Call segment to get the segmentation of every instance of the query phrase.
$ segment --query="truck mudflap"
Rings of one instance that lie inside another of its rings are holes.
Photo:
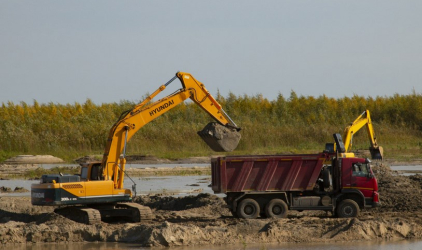
[[[207,144],[211,149],[217,152],[229,152],[235,150],[241,138],[241,134],[239,132],[237,128],[232,127],[228,126],[224,126],[220,124],[215,122],[211,122],[206,125],[202,130],[197,132],[197,133]]]
[[[379,202],[375,202],[372,204],[372,208],[380,207],[381,205],[381,203]]]
[[[367,208],[374,208],[382,206],[379,198],[379,193],[376,191],[374,191],[372,197],[365,197],[365,202],[364,207]]]

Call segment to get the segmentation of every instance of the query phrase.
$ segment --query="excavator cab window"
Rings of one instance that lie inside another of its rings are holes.
[[[98,165],[93,165],[91,169],[91,173],[90,178],[91,176],[90,180],[99,180],[101,179],[100,176],[101,175],[100,168],[102,166]]]
[[[81,168],[81,180],[86,181],[88,177],[88,167],[85,166]]]

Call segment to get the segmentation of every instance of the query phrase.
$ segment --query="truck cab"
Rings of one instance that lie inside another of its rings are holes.
[[[371,207],[375,207],[379,205],[379,201],[378,186],[377,180],[371,168],[371,162],[369,159],[355,158],[342,158],[342,162],[341,191],[342,194],[352,194],[354,193],[360,197],[358,199],[360,207],[366,208]]]

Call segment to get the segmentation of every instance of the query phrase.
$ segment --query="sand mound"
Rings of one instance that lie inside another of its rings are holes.
[[[61,163],[65,162],[61,159],[50,155],[19,155],[8,159],[3,162],[5,164],[46,164]]]

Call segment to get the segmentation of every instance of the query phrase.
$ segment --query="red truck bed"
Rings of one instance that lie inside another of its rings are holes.
[[[286,155],[277,155],[233,156],[219,157],[211,159],[212,181],[212,188],[214,193],[268,191],[301,191],[312,190],[317,180],[323,166],[323,162],[328,158],[327,154],[322,153],[320,154]]]

